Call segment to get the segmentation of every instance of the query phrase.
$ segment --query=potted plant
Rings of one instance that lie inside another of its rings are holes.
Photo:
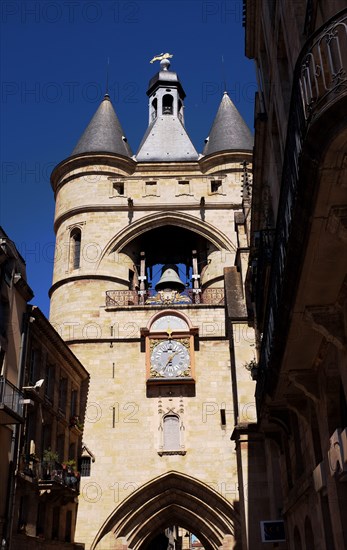
[[[79,473],[76,469],[76,464],[75,460],[67,460],[69,461],[64,461],[62,464],[65,472],[64,477],[64,481],[66,485],[71,487],[74,488],[76,487],[79,479]]]
[[[50,448],[43,450],[43,462],[47,463],[48,464],[55,464],[55,462],[58,462],[59,458],[58,454],[56,451],[52,451],[51,448]]]
[[[255,358],[250,361],[244,364],[245,369],[249,371],[251,376],[252,380],[257,380],[258,364]]]
[[[63,469],[67,470],[69,473],[73,472],[76,468],[76,461],[72,459],[71,460],[63,461],[62,463]]]
[[[58,462],[59,458],[57,451],[53,451],[49,448],[43,451],[43,475],[44,479],[50,479],[51,473],[53,469],[54,471],[55,465],[55,463]]]
[[[83,431],[83,423],[78,420],[76,423],[77,428],[81,431]]]
[[[74,415],[70,417],[69,426],[71,428],[76,427],[80,430],[82,431],[83,429],[83,423],[80,422],[79,417],[80,416]]]
[[[29,456],[29,462],[38,462],[39,460],[38,455],[37,457],[36,453],[31,453]]]

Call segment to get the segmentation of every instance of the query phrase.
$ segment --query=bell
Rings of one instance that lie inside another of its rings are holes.
[[[160,279],[155,286],[156,291],[167,289],[172,290],[176,290],[180,292],[184,291],[185,285],[180,278],[177,272],[177,267],[174,265],[165,265],[162,269],[162,274]]]

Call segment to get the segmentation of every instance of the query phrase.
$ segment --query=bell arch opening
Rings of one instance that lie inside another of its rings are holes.
[[[196,255],[199,272],[201,272],[208,263],[210,253],[216,249],[207,239],[188,229],[172,225],[167,225],[151,229],[134,238],[131,242],[123,248],[121,252],[132,258],[132,260],[139,271],[139,260],[142,254],[145,259],[146,279],[146,285],[153,290],[162,278],[164,266],[175,271],[177,276],[177,283],[180,279],[182,286],[190,286],[193,272],[193,251],[196,251]]]
[[[120,254],[127,259],[128,264],[133,266],[134,275],[129,283],[128,290],[135,291],[140,290],[151,293],[158,289],[156,284],[166,282],[170,277],[164,275],[165,268],[172,268],[176,273],[171,272],[171,283],[178,289],[188,288],[192,289],[214,287],[223,287],[223,268],[233,265],[235,256],[235,247],[227,237],[215,227],[206,223],[202,224],[197,218],[187,214],[170,212],[163,215],[149,215],[126,228],[113,238],[104,251],[103,258],[111,258],[112,254]],[[159,284],[164,289],[165,285]]]
[[[162,111],[163,115],[172,115],[173,113],[173,96],[170,94],[166,94],[163,96],[162,103]]]
[[[172,471],[152,480],[135,491],[112,512],[98,532],[90,550],[99,550],[102,546],[102,542],[105,536],[115,541],[114,548],[118,548],[117,540],[122,541],[122,547],[134,550],[148,550],[155,547],[154,541],[169,529],[183,529],[187,532],[195,535],[206,550],[217,550],[222,546],[227,549],[237,548],[237,544],[240,540],[239,527],[239,515],[236,509],[236,503],[231,503],[210,487],[196,479],[178,472]]]
[[[222,286],[223,274],[223,254],[205,237],[189,229],[173,225],[167,225],[151,229],[137,236],[128,244],[122,248],[121,253],[130,258],[139,277],[145,276],[145,290],[155,293],[159,290],[175,289],[182,293],[185,288],[193,288],[194,281],[199,282],[203,286]],[[141,261],[143,261],[144,267],[141,273]]]
[[[103,256],[113,251],[117,252],[121,252],[125,246],[143,233],[147,233],[150,229],[159,228],[163,228],[166,226],[174,226],[186,229],[203,237],[210,242],[219,250],[224,250],[228,252],[236,252],[236,248],[232,241],[222,232],[215,226],[205,221],[203,223],[196,217],[186,213],[180,212],[167,211],[160,214],[157,213],[146,216],[126,227],[111,239],[105,249],[103,254],[99,260],[102,261]]]

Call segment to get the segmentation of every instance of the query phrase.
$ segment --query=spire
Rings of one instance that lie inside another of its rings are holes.
[[[207,155],[224,150],[253,150],[253,137],[248,127],[242,117],[229,97],[226,91],[225,91],[208,137],[203,151],[203,155]]]
[[[160,56],[155,56],[151,62],[160,60],[160,71],[150,80],[147,94],[149,98],[149,125],[140,145],[136,158],[137,161],[147,162],[156,161],[190,161],[198,159],[198,155],[184,127],[184,112],[183,103],[185,96],[183,88],[176,73],[169,70],[170,64],[168,57],[173,57],[169,54],[160,54]]]
[[[124,156],[131,157],[132,152],[128,144],[117,116],[113,108],[109,95],[106,93],[103,100],[94,115],[81,137],[71,155],[84,153],[103,152],[119,154]]]

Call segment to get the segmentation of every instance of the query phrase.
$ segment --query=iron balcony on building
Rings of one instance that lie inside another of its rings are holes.
[[[259,231],[254,235],[254,249],[252,255],[252,271],[251,288],[252,300],[255,304],[257,316],[258,327],[261,332],[263,329],[264,303],[266,303],[266,292],[268,288],[269,278],[271,266],[273,246],[274,236],[274,230],[270,229]]]
[[[67,467],[64,468],[61,463],[49,464],[51,463],[37,461],[34,457],[29,457],[22,460],[19,469],[19,474],[21,478],[31,482],[36,482],[40,491],[56,492],[70,490],[79,493],[80,473]]]
[[[23,413],[24,397],[22,392],[4,377],[0,376],[0,424],[14,424],[23,422]]]

